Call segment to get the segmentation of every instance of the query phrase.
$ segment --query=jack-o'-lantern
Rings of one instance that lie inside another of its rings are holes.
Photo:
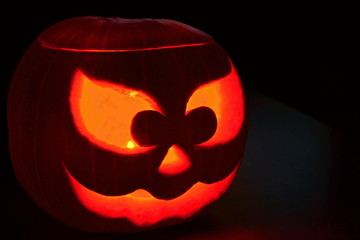
[[[8,102],[8,118],[10,149],[14,170],[21,185],[36,203],[56,218],[67,224],[87,231],[110,232],[126,232],[146,230],[182,222],[197,215],[224,194],[233,180],[241,162],[244,150],[247,127],[242,86],[233,64],[223,49],[207,34],[190,26],[171,20],[106,18],[100,17],[80,17],[62,21],[41,33],[28,49],[18,66],[10,86]]]

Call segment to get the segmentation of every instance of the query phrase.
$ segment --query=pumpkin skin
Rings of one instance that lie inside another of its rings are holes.
[[[8,119],[10,151],[14,170],[21,185],[29,195],[40,207],[65,224],[87,231],[98,232],[131,232],[148,230],[163,226],[180,223],[198,215],[225,193],[233,180],[242,160],[247,135],[247,117],[240,78],[225,51],[207,34],[190,26],[171,20],[106,18],[100,17],[80,17],[62,21],[47,29],[31,44],[18,66],[11,83],[8,98]]]

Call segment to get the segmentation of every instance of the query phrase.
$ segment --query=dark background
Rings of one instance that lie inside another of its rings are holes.
[[[210,34],[223,46],[233,60],[247,89],[256,90],[270,97],[278,100],[332,127],[337,135],[337,153],[339,161],[334,165],[335,170],[334,179],[336,183],[336,205],[333,212],[334,231],[341,235],[356,236],[360,213],[359,206],[360,200],[357,195],[360,181],[358,176],[360,156],[359,152],[360,116],[358,78],[358,57],[355,53],[355,46],[359,44],[355,36],[358,31],[357,18],[358,14],[353,6],[320,4],[300,4],[248,3],[233,1],[208,1],[204,3],[170,1],[159,3],[148,1],[144,3],[116,1],[112,2],[50,1],[41,4],[30,0],[26,3],[13,2],[2,5],[2,27],[1,31],[2,59],[0,75],[1,123],[1,181],[7,194],[13,194],[12,187],[19,187],[12,173],[8,153],[5,112],[8,85],[18,62],[28,46],[42,30],[57,22],[67,18],[78,16],[97,15],[110,17],[139,18],[169,18],[189,24]]]

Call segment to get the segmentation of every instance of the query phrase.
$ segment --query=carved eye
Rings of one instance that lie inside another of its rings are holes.
[[[207,141],[198,144],[198,146],[212,146],[225,143],[233,139],[237,135],[241,128],[244,118],[244,101],[242,93],[242,89],[239,78],[233,66],[229,75],[199,87],[191,96],[188,101],[186,109],[186,114],[189,118],[199,114],[198,112],[201,108],[206,107],[212,110],[216,117],[217,123],[216,130]],[[208,117],[203,117],[203,125],[213,125],[209,112],[205,113]],[[211,129],[203,130],[203,131],[208,133],[208,137],[210,135]],[[200,133],[196,135],[202,135],[204,141],[206,137]],[[200,127],[201,127],[201,124],[196,124]]]
[[[79,132],[91,142],[102,148],[120,153],[134,154],[145,152],[152,148],[140,146],[133,140],[131,133],[131,124],[134,117],[137,113],[145,110],[160,111],[160,108],[154,99],[147,95],[143,92],[129,88],[120,84],[116,84],[100,80],[90,78],[79,70],[74,74],[70,97],[70,103],[72,115],[76,126]]]
[[[186,122],[189,130],[191,134],[190,137],[192,145],[193,144],[199,144],[204,142],[208,140],[213,136],[216,131],[217,125],[217,120],[214,111],[207,107],[198,107],[200,108],[196,108],[188,113],[186,118]]]
[[[155,146],[159,144],[164,141],[163,138],[166,137],[166,131],[164,134],[163,128],[166,123],[165,118],[162,114],[156,111],[146,110],[148,111],[143,111],[136,114],[132,122],[131,129],[131,133],[133,137],[137,144],[144,147],[151,146]]]

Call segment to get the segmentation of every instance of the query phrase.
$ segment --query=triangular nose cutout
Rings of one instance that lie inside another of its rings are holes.
[[[168,151],[159,168],[159,172],[164,175],[176,175],[181,173],[185,171],[190,168],[190,162],[189,158],[183,150],[176,145],[172,145],[168,150]]]

